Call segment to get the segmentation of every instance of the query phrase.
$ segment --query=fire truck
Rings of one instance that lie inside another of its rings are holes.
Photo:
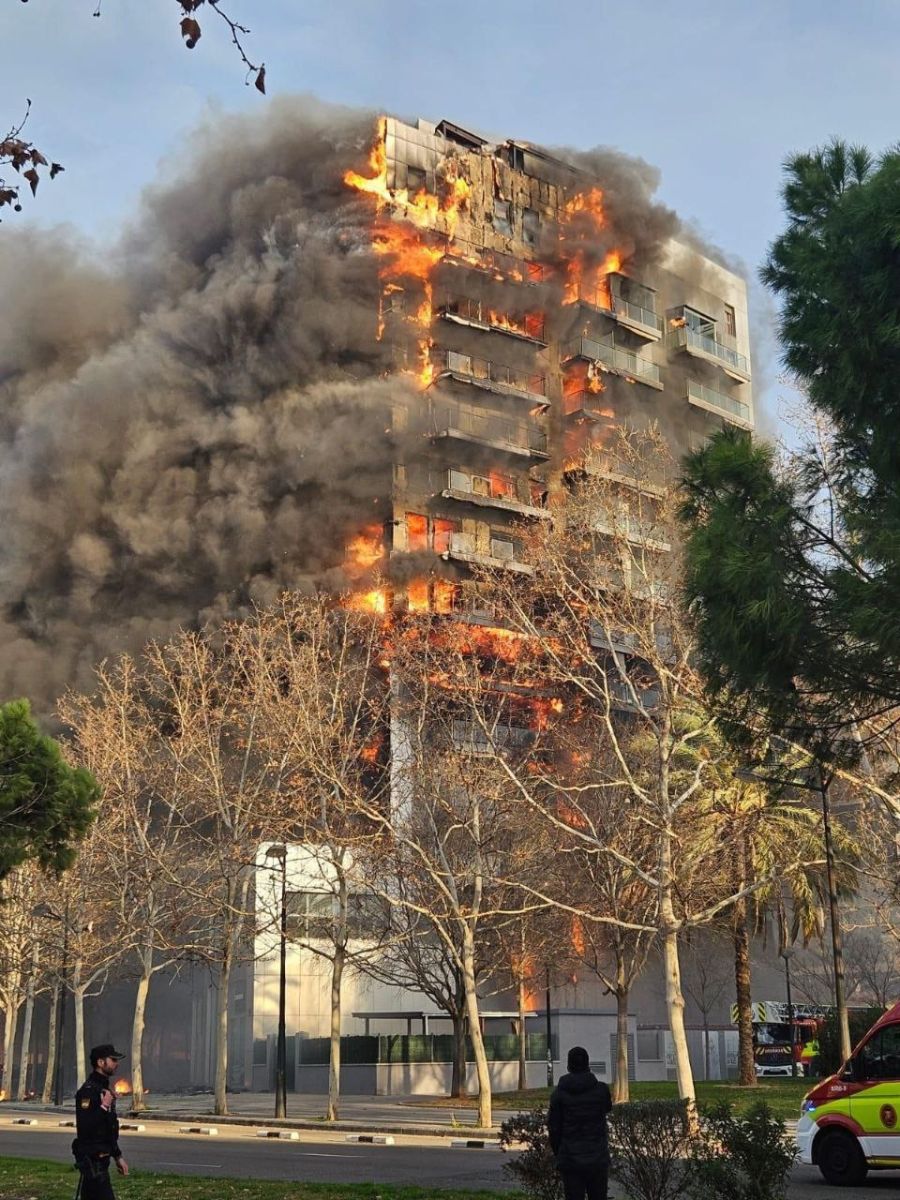
[[[808,1075],[812,1073],[818,1052],[818,1035],[830,1010],[829,1006],[802,1004],[793,1004],[790,1016],[787,1003],[775,1001],[753,1001],[752,1009],[754,1056],[757,1076],[791,1076],[792,1062],[797,1064],[796,1075]],[[737,1006],[732,1004],[731,1013],[732,1023],[737,1024]]]

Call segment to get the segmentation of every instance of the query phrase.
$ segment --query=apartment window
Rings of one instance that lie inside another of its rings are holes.
[[[410,195],[414,195],[427,190],[427,173],[424,168],[409,166],[407,169],[407,188]]]
[[[408,550],[412,552],[428,550],[428,520],[426,515],[409,512],[407,516],[407,534]]]
[[[496,498],[515,500],[517,497],[516,482],[513,476],[493,472],[490,477],[490,495]]]
[[[490,552],[492,557],[508,561],[517,561],[521,559],[522,551],[522,545],[519,540],[504,534],[491,533]]]
[[[434,517],[432,525],[432,547],[435,552],[440,554],[448,552],[451,548],[451,542],[454,534],[458,534],[461,530],[461,522],[449,519]]]
[[[493,208],[493,223],[495,230],[508,236],[512,236],[512,209],[511,202],[495,196]]]
[[[725,306],[725,332],[732,338],[736,336],[736,316],[734,307],[727,304]]]
[[[663,1060],[663,1040],[662,1031],[656,1030],[643,1030],[639,1029],[637,1033],[637,1060],[648,1062],[658,1062]]]
[[[313,938],[327,938],[333,915],[332,894],[308,891],[288,891],[286,895],[287,929],[289,937],[298,940],[307,940]]]
[[[539,240],[541,223],[540,214],[538,210],[530,208],[525,208],[523,214],[523,239],[525,243],[531,246],[536,246]]]

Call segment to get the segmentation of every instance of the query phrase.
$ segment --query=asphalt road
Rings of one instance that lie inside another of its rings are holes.
[[[122,1147],[134,1171],[268,1179],[337,1182],[386,1182],[441,1187],[509,1189],[512,1185],[503,1175],[502,1166],[507,1157],[496,1149],[451,1148],[447,1138],[397,1135],[394,1147],[348,1143],[343,1135],[301,1130],[298,1142],[256,1138],[254,1128],[220,1126],[218,1137],[178,1134],[176,1124],[148,1123],[147,1132],[122,1134]],[[36,1127],[10,1127],[8,1117],[0,1127],[0,1155],[71,1161],[69,1148],[74,1131],[57,1127],[57,1118],[44,1117]],[[851,1191],[825,1186],[816,1168],[795,1167],[789,1192],[790,1200],[852,1200],[900,1195],[900,1172],[872,1173],[863,1188]]]

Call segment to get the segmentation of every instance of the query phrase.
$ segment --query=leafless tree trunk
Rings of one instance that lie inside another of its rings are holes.
[[[22,1033],[19,1076],[16,1096],[17,1100],[25,1100],[28,1089],[28,1072],[36,982],[39,956],[39,944],[36,940],[33,944],[31,961],[25,994],[25,1008]]]
[[[53,1095],[53,1089],[56,1064],[56,1051],[60,1001],[62,988],[58,980],[52,984],[48,1023],[48,1030],[47,1035],[48,1045],[46,1069],[41,1096],[42,1104],[49,1105]]]

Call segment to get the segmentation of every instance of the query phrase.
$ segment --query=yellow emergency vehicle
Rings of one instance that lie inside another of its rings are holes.
[[[828,1184],[850,1186],[861,1184],[870,1169],[900,1169],[900,1006],[900,1002],[888,1010],[871,1028],[839,1071],[813,1088],[804,1099],[796,1137],[800,1161],[818,1166]]]

